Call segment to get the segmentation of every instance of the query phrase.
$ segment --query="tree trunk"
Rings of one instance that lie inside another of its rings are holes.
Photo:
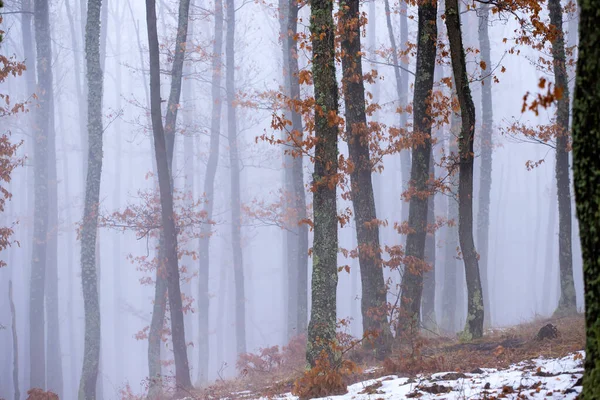
[[[457,280],[459,264],[457,262],[458,235],[456,223],[458,222],[458,203],[456,195],[458,184],[456,171],[449,174],[449,185],[452,191],[448,199],[447,220],[454,222],[446,226],[445,231],[444,275],[444,280],[442,296],[442,328],[448,333],[453,334],[458,331],[458,317],[456,311],[459,305],[457,297],[458,293]],[[459,129],[460,119],[459,115],[453,112],[451,118],[451,123],[448,143],[449,156],[452,157],[458,153],[458,148],[456,138],[456,133]]]
[[[235,287],[236,291],[236,347],[238,355],[246,352],[246,331],[245,326],[246,322],[243,259],[241,243],[241,211],[240,188],[240,167],[238,143],[235,98],[235,55],[234,51],[235,27],[235,0],[227,0],[226,4],[227,14],[226,53],[226,88],[227,102],[229,157],[230,165],[231,199],[231,236]]]
[[[184,392],[191,388],[191,384],[189,370],[183,318],[182,301],[179,280],[177,245],[177,232],[174,219],[173,204],[173,197],[165,131],[162,126],[160,87],[160,65],[155,0],[146,0],[146,9],[150,59],[150,72],[151,112],[155,154],[158,176],[161,205],[161,215],[164,237],[168,298],[170,306],[171,329],[176,373],[176,386],[178,392]]]
[[[222,102],[221,98],[223,30],[223,7],[222,0],[215,0],[215,34],[213,46],[211,94],[212,98],[210,149],[206,170],[204,185],[205,204],[204,209],[208,221],[212,220],[213,214],[215,197],[214,192],[214,187],[219,158],[219,146],[221,131],[221,124]],[[199,351],[198,384],[207,383],[209,366],[209,296],[210,238],[212,226],[208,223],[203,223],[201,229],[201,235],[199,253],[199,292],[198,296],[199,332]]]
[[[477,254],[475,248],[473,237],[473,149],[475,126],[475,108],[472,98],[467,75],[464,49],[462,39],[458,0],[446,0],[446,23],[450,45],[452,66],[457,95],[460,105],[462,125],[459,141],[459,239],[462,256],[464,261],[468,295],[467,319],[463,337],[468,340],[481,337],[483,333],[483,325],[484,313],[482,293]]]
[[[330,121],[330,118],[338,118],[338,88],[336,77],[334,35],[335,29],[332,14],[334,1],[329,0],[312,0],[310,26],[313,47],[312,66],[315,102],[315,134],[316,138],[313,179],[313,197],[314,229],[312,287],[312,303],[310,320],[308,328],[307,363],[313,368],[323,351],[333,365],[338,356],[332,347],[336,340],[336,292],[338,280],[337,264],[338,236],[337,200],[336,195],[338,164],[338,120]]]
[[[400,61],[398,57],[398,50],[392,24],[389,0],[385,0],[385,10],[388,33],[392,49],[392,59],[394,66],[394,70],[396,86],[396,91],[401,107],[407,107],[408,91],[408,77],[405,71],[402,73],[400,66]],[[402,178],[402,193],[409,189],[409,178],[412,179],[411,162],[411,155],[409,149],[402,149],[400,152],[400,158]],[[401,45],[405,45],[408,40],[407,25],[405,20],[401,26]],[[408,114],[405,111],[400,114],[400,129],[407,129]],[[406,221],[409,217],[409,205],[403,202],[402,207],[402,222]],[[401,22],[406,18],[406,3],[401,0]],[[407,67],[407,65],[402,59],[402,66]],[[403,17],[402,12],[405,12]]]
[[[428,103],[433,87],[436,53],[437,31],[437,1],[427,1],[419,4],[418,15],[417,77],[415,81],[414,100],[414,129],[413,136],[423,137],[423,142],[412,145],[411,181],[410,186],[415,192],[409,199],[409,225],[411,232],[407,235],[406,248],[407,263],[402,278],[401,285],[402,295],[397,334],[404,332],[410,333],[418,329],[420,318],[421,297],[423,288],[424,263],[426,234],[428,201],[434,201],[430,197],[428,182],[430,173],[429,168],[431,152],[431,141],[432,119],[428,112]]]
[[[555,87],[562,89],[562,96],[558,99],[556,124],[557,128],[555,173],[556,177],[559,212],[559,250],[560,282],[561,294],[556,314],[576,313],[576,295],[573,276],[571,236],[572,232],[570,183],[569,170],[569,113],[570,101],[564,39],[563,22],[563,11],[559,0],[549,0],[548,5],[551,24],[556,28],[556,36],[552,44],[552,52],[554,67]]]
[[[11,315],[12,329],[13,355],[13,378],[14,400],[20,400],[19,375],[19,367],[18,344],[17,330],[16,319],[16,312],[14,303],[13,298],[13,290],[12,281],[9,281],[9,299]]]
[[[49,18],[49,0],[35,0],[34,22],[35,26],[35,38],[37,54],[37,93],[39,106],[36,111],[34,149],[34,225],[30,293],[30,313],[29,317],[30,339],[30,387],[45,389],[46,385],[45,363],[45,313],[44,309],[46,270],[47,266],[47,239],[49,218],[48,214],[49,210],[48,198],[49,194],[48,157],[49,146],[53,143],[51,133],[53,85],[51,44]]]
[[[164,241],[164,235],[161,234],[158,246],[158,263],[156,272],[155,293],[151,323],[149,330],[148,341],[148,351],[149,383],[147,400],[157,400],[161,398],[163,385],[162,377],[161,358],[161,353],[162,333],[164,326],[164,319],[166,314],[167,292],[166,265]]]
[[[361,308],[364,337],[369,338],[374,332],[377,336],[374,341],[372,337],[364,343],[374,348],[377,358],[383,359],[391,350],[391,335],[387,318],[387,292],[383,274],[379,236],[379,227],[376,214],[372,180],[372,164],[369,152],[369,131],[367,125],[365,106],[365,91],[363,79],[360,33],[360,13],[359,0],[340,0],[341,19],[340,23],[343,78],[343,90],[345,106],[346,130],[350,161],[354,167],[350,173],[351,183],[351,191],[356,227],[362,287]]]
[[[600,117],[597,112],[600,107],[600,98],[597,89],[600,66],[600,38],[597,27],[598,22],[597,13],[600,8],[600,0],[580,0],[579,58],[577,66],[573,112],[573,160],[577,216],[579,221],[581,246],[582,250],[585,293],[586,333],[586,346],[585,369],[581,398],[587,400],[600,398],[600,279],[600,218],[600,149],[597,145],[600,141]]]
[[[425,246],[424,259],[428,267],[424,275],[423,293],[422,304],[422,324],[424,328],[433,333],[438,330],[437,321],[435,310],[436,278],[436,236],[435,231],[428,228],[425,241]],[[427,210],[427,226],[432,227],[435,223],[435,203],[433,195],[428,199]],[[430,153],[429,165],[430,175],[435,177],[435,165],[434,163],[433,150]]]
[[[482,108],[481,149],[481,162],[480,183],[478,203],[477,234],[477,246],[479,250],[479,256],[485,315],[485,324],[492,326],[492,317],[490,303],[489,276],[488,271],[488,255],[489,239],[490,199],[492,179],[493,127],[492,81],[490,73],[491,69],[491,55],[489,35],[489,4],[484,4],[479,10],[479,41],[482,61],[486,64],[486,68],[483,72],[486,76],[483,80],[481,104]]]

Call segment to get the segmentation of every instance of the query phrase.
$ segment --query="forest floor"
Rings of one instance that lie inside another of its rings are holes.
[[[418,398],[423,400],[433,398],[445,399],[546,398],[574,399],[581,390],[585,341],[584,315],[577,315],[563,318],[540,319],[513,327],[488,329],[482,339],[468,342],[430,333],[395,348],[393,354],[382,362],[375,361],[361,348],[350,351],[345,355],[360,368],[360,373],[348,374],[343,377],[348,386],[348,394],[329,397],[338,400],[368,400]],[[239,378],[232,380],[220,380],[210,386],[191,393],[187,399],[275,399],[296,400],[291,394],[295,382],[303,373],[304,355],[302,343],[291,344],[283,349],[276,347],[265,349],[238,362]],[[540,329],[551,323],[557,330],[544,328],[551,334],[556,333],[556,337],[540,340],[537,336]]]

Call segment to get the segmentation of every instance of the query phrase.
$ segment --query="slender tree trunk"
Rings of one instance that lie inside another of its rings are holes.
[[[562,21],[563,17],[562,7],[559,0],[549,0],[548,5],[551,24],[555,27],[557,35],[552,44],[552,51],[554,66],[555,87],[562,89],[562,97],[558,99],[557,114],[556,164],[555,169],[559,210],[559,250],[560,282],[561,294],[556,314],[563,314],[576,312],[576,295],[573,276],[572,253],[571,237],[572,233],[570,180],[569,173],[569,116],[570,100],[567,73],[563,25]]]
[[[411,187],[415,192],[409,199],[409,225],[411,232],[407,235],[406,248],[407,263],[402,278],[401,286],[402,294],[401,307],[399,315],[398,333],[405,332],[409,333],[417,329],[420,319],[421,298],[423,287],[423,283],[428,201],[432,201],[428,182],[430,173],[429,169],[431,150],[432,119],[428,112],[428,104],[433,87],[436,54],[437,32],[437,1],[424,1],[418,6],[418,38],[416,70],[420,73],[416,77],[413,103],[414,107],[414,131],[413,136],[423,137],[423,141],[412,146]]]
[[[8,292],[10,307],[11,315],[12,331],[13,353],[13,378],[14,400],[20,400],[19,375],[19,364],[18,345],[18,341],[16,319],[16,314],[15,305],[13,299],[13,290],[12,281],[9,281],[9,294]]]
[[[231,191],[231,241],[232,245],[234,277],[236,292],[235,312],[236,318],[236,347],[238,355],[246,352],[246,322],[245,299],[243,256],[241,244],[241,211],[240,188],[240,164],[238,143],[235,98],[235,51],[234,47],[235,31],[235,0],[226,0],[227,20],[226,45],[226,80],[228,137],[229,149]]]
[[[148,338],[148,356],[149,378],[150,379],[147,400],[157,400],[161,398],[163,385],[162,377],[161,358],[161,352],[162,334],[166,312],[167,294],[167,277],[164,241],[164,235],[161,235],[158,246],[158,262],[156,274],[155,291],[151,323]]]
[[[600,398],[600,230],[600,156],[600,148],[597,144],[600,140],[600,117],[597,111],[600,107],[600,97],[597,89],[600,66],[600,38],[597,27],[598,22],[597,13],[600,8],[600,0],[580,0],[579,57],[577,65],[573,114],[573,153],[575,190],[577,214],[579,222],[584,274],[586,326],[586,352],[582,399],[589,400]]]
[[[310,26],[313,52],[312,63],[315,103],[315,136],[317,141],[315,147],[315,162],[313,176],[313,203],[314,225],[312,288],[312,303],[310,320],[308,328],[307,363],[313,368],[323,351],[333,365],[338,356],[332,347],[336,340],[336,292],[338,280],[337,266],[338,236],[337,200],[336,195],[338,164],[338,122],[329,119],[338,115],[338,88],[336,77],[334,35],[335,29],[332,15],[334,2],[330,0],[312,0]]]
[[[387,26],[389,38],[392,48],[392,59],[394,66],[394,70],[396,86],[396,91],[401,107],[406,107],[408,98],[408,75],[402,73],[400,66],[408,67],[404,60],[400,61],[398,57],[398,49],[391,19],[391,12],[389,0],[385,0],[385,9]],[[404,149],[400,151],[400,159],[402,178],[402,193],[409,189],[409,180],[412,179],[411,170],[411,155],[409,149]],[[405,45],[408,40],[408,34],[406,20],[401,26],[401,46]],[[407,129],[408,114],[405,111],[400,114],[400,129]],[[409,204],[402,203],[402,221],[406,221],[409,217]],[[406,18],[406,1],[400,1],[401,7],[401,21]]]
[[[483,325],[484,313],[482,293],[477,254],[475,248],[473,237],[473,150],[475,123],[475,108],[472,98],[467,75],[464,49],[462,41],[461,27],[458,0],[446,0],[446,23],[450,45],[452,66],[457,95],[460,104],[462,125],[459,140],[459,155],[460,159],[459,170],[459,240],[465,268],[468,296],[467,319],[464,334],[465,339],[478,338],[483,335]]]
[[[212,220],[215,200],[214,187],[219,158],[219,146],[221,131],[221,115],[222,111],[221,88],[222,77],[221,73],[222,65],[223,31],[223,5],[222,0],[215,0],[215,35],[213,45],[211,96],[212,100],[210,150],[206,170],[204,185],[205,204],[204,209],[208,221]],[[209,296],[210,238],[212,226],[209,222],[201,226],[201,235],[199,253],[199,292],[198,296],[199,324],[199,351],[198,384],[207,383],[209,367]]]
[[[445,228],[444,278],[442,301],[442,327],[448,333],[454,334],[458,331],[458,327],[457,323],[458,319],[456,311],[459,305],[457,297],[458,291],[457,284],[457,280],[459,264],[457,263],[458,233],[456,225],[458,221],[458,202],[456,196],[458,185],[456,172],[451,172],[449,178],[449,185],[452,191],[452,195],[448,199],[447,219],[453,223]],[[448,142],[449,154],[450,157],[458,154],[458,148],[456,138],[457,132],[460,128],[460,119],[459,115],[453,112],[451,118],[451,123]]]
[[[85,50],[87,63],[88,101],[88,144],[86,189],[83,220],[81,235],[81,273],[84,299],[85,327],[84,360],[79,392],[79,399],[91,400],[96,399],[96,389],[100,355],[101,337],[101,325],[97,273],[96,252],[99,198],[101,178],[103,151],[103,133],[102,110],[103,88],[103,73],[100,66],[100,19],[102,0],[89,0],[85,40]]]
[[[378,337],[366,341],[367,346],[373,346],[378,358],[384,358],[391,349],[391,334],[387,317],[387,292],[383,274],[379,236],[379,227],[376,214],[372,180],[372,165],[369,152],[369,131],[367,125],[365,105],[365,91],[363,79],[360,33],[360,13],[359,0],[340,0],[339,4],[341,12],[340,28],[343,77],[343,90],[345,105],[346,131],[350,160],[354,167],[351,173],[351,194],[355,218],[362,286],[361,308],[363,324],[363,331],[366,338],[375,333]]]
[[[45,339],[45,315],[44,308],[47,261],[47,243],[49,216],[49,198],[48,153],[51,142],[52,100],[53,92],[52,59],[49,17],[49,0],[35,0],[34,22],[35,26],[35,38],[37,54],[37,94],[39,107],[36,112],[34,147],[34,186],[35,190],[34,211],[34,227],[31,278],[30,289],[30,313],[29,317],[30,339],[30,388],[46,388],[45,362],[46,358]]]
[[[168,297],[170,308],[171,328],[176,374],[176,381],[177,391],[183,392],[191,388],[191,383],[188,364],[179,276],[177,246],[177,232],[174,219],[172,186],[169,165],[169,158],[165,133],[162,125],[160,87],[160,65],[155,0],[146,0],[146,6],[150,61],[150,74],[151,110],[155,155],[158,173],[161,204],[162,225],[163,225]]]
[[[308,258],[309,238],[308,225],[299,222],[307,219],[305,186],[304,188],[304,170],[302,153],[291,160],[292,188],[292,205],[295,211],[295,221],[294,231],[296,235],[296,254],[294,258],[297,263],[296,271],[297,275],[297,314],[296,335],[306,334],[308,321]],[[297,33],[299,5],[297,0],[289,0],[288,19],[287,52],[290,80],[290,97],[294,100],[300,101],[300,86],[298,77],[299,71],[297,48],[297,41],[295,37]],[[291,109],[292,121],[292,131],[296,142],[301,143],[304,137],[303,132],[302,115],[295,109]]]
[[[490,303],[489,276],[488,271],[488,261],[490,205],[490,199],[492,179],[493,126],[492,80],[490,75],[491,67],[491,55],[489,35],[489,4],[484,4],[479,10],[479,41],[482,61],[486,64],[486,68],[483,72],[486,76],[483,81],[481,101],[482,111],[481,146],[481,162],[480,183],[478,203],[477,234],[477,247],[479,251],[479,257],[485,314],[485,324],[492,326],[492,317]]]
[[[424,259],[428,266],[428,270],[424,273],[423,295],[421,307],[422,307],[422,326],[432,332],[436,332],[438,328],[435,310],[436,280],[436,236],[435,231],[428,228],[425,241],[425,246]],[[435,203],[433,195],[428,199],[427,210],[427,224],[429,228],[435,225]],[[433,151],[430,152],[429,168],[431,176],[435,177],[435,166],[434,162]]]

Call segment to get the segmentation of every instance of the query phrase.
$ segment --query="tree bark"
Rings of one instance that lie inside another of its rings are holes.
[[[581,245],[582,249],[585,296],[586,338],[585,370],[581,398],[587,400],[600,398],[600,279],[600,218],[600,148],[597,144],[600,140],[600,117],[597,112],[600,107],[600,97],[598,91],[598,71],[600,71],[600,33],[597,28],[598,21],[597,14],[600,7],[600,0],[580,0],[579,47],[579,57],[577,65],[573,114],[573,160],[577,217],[579,221]]]
[[[333,365],[338,357],[332,346],[336,340],[336,292],[338,280],[337,263],[338,241],[338,226],[336,193],[338,165],[338,124],[337,120],[338,110],[338,87],[336,78],[333,12],[333,0],[312,0],[310,27],[313,51],[312,60],[312,71],[314,84],[315,108],[315,162],[313,176],[313,203],[314,225],[312,288],[312,303],[310,320],[308,328],[307,362],[313,368],[323,351]]]
[[[469,87],[462,36],[458,0],[446,0],[446,23],[450,45],[451,61],[458,100],[460,105],[462,125],[459,141],[459,239],[462,256],[464,261],[468,295],[467,319],[463,337],[467,340],[481,337],[483,333],[483,325],[484,313],[482,293],[477,254],[475,248],[473,237],[473,151],[475,120],[475,108]]]
[[[85,327],[84,359],[79,391],[79,398],[89,400],[96,399],[96,389],[100,355],[101,337],[101,326],[96,256],[96,251],[99,201],[103,153],[103,132],[102,111],[103,89],[103,73],[100,66],[100,19],[102,0],[89,0],[87,11],[87,20],[85,34],[85,51],[87,64],[88,102],[88,144],[86,189],[83,220],[81,235],[81,272],[84,301]]]
[[[428,199],[427,210],[427,222],[428,230],[426,235],[425,244],[424,260],[427,264],[428,268],[424,275],[423,292],[422,305],[422,323],[423,327],[431,332],[436,332],[438,328],[435,309],[436,287],[436,234],[434,230],[430,230],[435,223],[435,207],[434,194]],[[435,166],[434,162],[433,151],[430,152],[429,167],[431,176],[435,177]]]
[[[234,47],[235,31],[235,0],[227,0],[226,4],[227,14],[226,49],[226,84],[228,128],[231,194],[231,236],[236,299],[235,303],[236,327],[236,347],[238,355],[246,352],[246,322],[243,256],[241,244],[241,211],[240,188],[240,165],[237,132],[237,127],[235,99],[235,51]]]
[[[353,168],[350,174],[351,182],[351,195],[355,219],[362,287],[361,308],[364,337],[369,338],[373,333],[377,335],[373,341],[372,337],[364,343],[369,347],[373,347],[378,358],[383,359],[391,351],[391,334],[387,317],[387,290],[384,279],[379,238],[379,226],[376,213],[372,179],[372,164],[369,151],[369,134],[365,106],[365,91],[363,78],[360,33],[360,13],[359,0],[340,0],[339,4],[341,12],[340,28],[343,77],[343,90],[345,106],[346,132],[350,158]]]
[[[35,0],[34,5],[35,9],[34,13],[35,39],[37,55],[37,87],[36,91],[39,106],[36,110],[34,148],[34,224],[32,258],[30,290],[30,312],[29,317],[30,339],[30,387],[45,389],[46,385],[46,378],[45,369],[46,363],[45,334],[45,313],[44,308],[47,261],[47,241],[49,217],[49,198],[48,153],[51,142],[51,108],[53,93],[52,58],[49,18],[49,0]]]
[[[478,204],[477,233],[477,246],[479,250],[479,257],[485,315],[485,324],[492,326],[492,317],[490,303],[489,276],[488,271],[489,227],[492,176],[493,130],[493,113],[491,67],[491,55],[489,35],[489,4],[484,4],[479,10],[479,40],[481,56],[481,60],[486,64],[486,68],[483,72],[486,76],[483,81],[481,101],[482,111],[481,146],[481,166]]]
[[[171,330],[175,363],[177,392],[188,391],[191,387],[183,318],[182,301],[179,280],[177,245],[177,232],[174,219],[173,204],[173,196],[170,172],[168,161],[167,142],[162,122],[162,118],[160,90],[160,65],[155,0],[146,0],[146,6],[150,61],[150,71],[151,113],[155,154],[158,176],[161,205],[161,215],[164,237],[168,298],[170,306]]]
[[[559,248],[560,286],[561,292],[558,307],[554,314],[576,313],[576,295],[573,276],[572,251],[571,235],[572,235],[570,179],[569,174],[569,114],[570,102],[563,27],[563,11],[559,0],[549,0],[548,5],[551,25],[554,27],[556,35],[552,45],[552,52],[554,68],[555,87],[562,89],[562,96],[558,99],[556,119],[557,130],[555,176],[556,176],[559,213]]]
[[[420,3],[418,10],[418,30],[417,61],[416,69],[418,73],[415,81],[414,100],[414,125],[412,153],[411,178],[410,187],[415,191],[409,201],[409,217],[408,222],[411,232],[407,235],[406,248],[407,263],[402,278],[401,284],[402,296],[397,329],[398,334],[405,332],[410,334],[419,328],[421,301],[423,286],[424,263],[426,234],[428,201],[433,201],[430,197],[428,182],[430,175],[429,167],[431,152],[431,141],[432,119],[428,112],[428,105],[433,87],[436,53],[437,31],[437,2],[428,0]]]
[[[204,209],[208,221],[212,220],[215,200],[214,187],[219,158],[219,146],[221,131],[222,100],[221,91],[222,74],[223,22],[223,5],[222,0],[215,0],[215,35],[213,45],[211,94],[212,100],[210,148],[209,156],[206,168],[206,174],[204,184],[204,191],[205,201]],[[199,360],[198,383],[207,383],[209,364],[209,294],[210,240],[212,225],[206,223],[201,226],[201,234],[199,254],[199,297],[198,301],[199,317]]]

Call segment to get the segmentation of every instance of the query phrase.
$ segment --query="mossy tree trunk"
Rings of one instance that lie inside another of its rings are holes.
[[[428,185],[430,170],[432,119],[428,112],[430,98],[433,87],[435,66],[437,35],[437,1],[426,0],[419,4],[418,13],[418,34],[416,76],[413,102],[414,106],[414,123],[413,138],[423,138],[413,144],[412,151],[411,180],[410,185],[409,216],[408,222],[410,229],[406,243],[406,253],[407,261],[401,283],[402,296],[397,329],[397,333],[415,333],[420,323],[420,312],[423,287],[423,276],[425,272],[425,250],[428,202],[433,200],[430,196]]]
[[[345,105],[346,135],[350,160],[353,166],[350,176],[351,180],[351,194],[355,220],[362,288],[361,307],[364,337],[374,333],[378,336],[373,340],[366,340],[367,346],[373,345],[378,358],[384,358],[391,349],[391,334],[387,317],[387,290],[384,279],[379,238],[379,226],[376,213],[372,179],[373,166],[370,158],[369,147],[369,138],[370,134],[367,124],[365,105],[365,90],[363,78],[360,32],[360,11],[359,0],[339,0],[341,15],[340,26],[343,78],[342,84]]]
[[[572,249],[572,219],[569,167],[569,111],[570,103],[563,25],[563,13],[560,0],[549,0],[548,5],[551,25],[555,28],[555,37],[552,43],[552,50],[555,87],[562,89],[562,95],[557,102],[556,127],[557,127],[555,172],[557,187],[559,214],[559,255],[560,277],[560,297],[558,307],[554,314],[576,313],[576,295],[573,274]]]
[[[459,240],[464,262],[468,296],[467,304],[467,319],[463,337],[468,340],[481,337],[483,333],[484,310],[478,260],[473,237],[473,148],[475,128],[475,108],[470,90],[466,67],[465,54],[462,38],[458,0],[446,0],[446,23],[450,45],[451,61],[458,100],[460,105],[462,126],[459,138]]]
[[[331,363],[335,362],[338,356],[332,347],[336,340],[336,292],[338,280],[337,262],[338,242],[338,226],[336,190],[337,184],[338,158],[338,87],[336,79],[333,10],[334,0],[311,0],[310,30],[313,50],[312,63],[315,103],[315,136],[317,140],[315,147],[313,181],[313,197],[314,229],[312,286],[312,304],[310,322],[308,328],[307,361],[313,368],[323,351]]]
[[[574,102],[573,107],[573,155],[574,181],[577,215],[579,222],[581,246],[582,250],[585,297],[586,331],[586,355],[582,399],[589,400],[600,398],[600,145],[600,116],[598,112],[600,105],[600,32],[597,28],[600,6],[600,0],[580,0],[579,47],[579,56],[577,64]]]
[[[87,20],[85,34],[85,44],[88,104],[87,109],[88,133],[87,172],[83,222],[81,234],[81,261],[85,319],[85,335],[83,369],[80,383],[79,398],[89,400],[95,399],[97,394],[96,389],[100,357],[101,335],[101,325],[98,286],[97,265],[97,239],[98,213],[103,154],[103,133],[102,110],[103,88],[103,74],[100,63],[100,24],[102,0],[89,0],[87,8]]]

